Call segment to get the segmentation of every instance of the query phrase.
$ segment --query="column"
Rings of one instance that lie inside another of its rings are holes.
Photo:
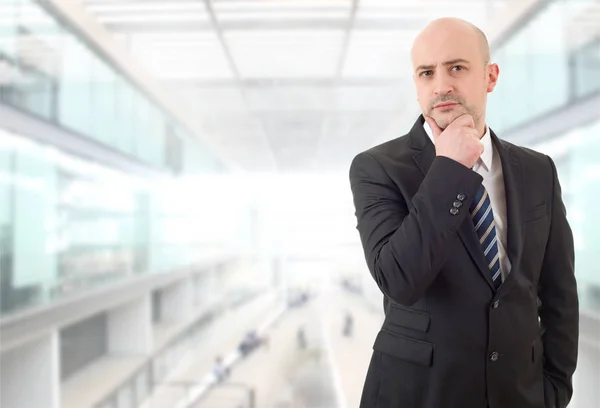
[[[141,298],[114,309],[108,313],[108,351],[112,354],[135,354],[148,355],[152,352],[153,342],[153,338],[150,293]]]
[[[163,290],[161,296],[161,320],[165,322],[180,322],[189,319],[193,313],[193,282],[191,276]]]
[[[3,353],[0,362],[1,380],[0,406],[14,408],[28,408],[37,407],[60,408],[59,350],[57,332],[54,331],[42,337],[17,348]]]

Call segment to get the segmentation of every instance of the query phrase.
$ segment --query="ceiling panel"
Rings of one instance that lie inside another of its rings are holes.
[[[351,34],[346,60],[342,73],[343,78],[370,77],[383,77],[402,78],[410,75],[410,48],[415,36],[414,32],[402,30],[360,30],[356,29]]]
[[[197,33],[180,33],[174,32],[157,34],[151,33],[131,35],[126,41],[132,53],[145,68],[158,78],[163,80],[174,79],[199,79],[214,78],[221,79],[234,77],[217,35],[213,32]]]
[[[350,18],[350,8],[343,9],[323,10],[299,10],[287,11],[289,10],[265,12],[260,10],[217,12],[218,22],[231,22],[250,21],[295,20],[322,20],[320,19],[332,20],[337,19],[342,20]]]
[[[124,1],[118,2],[114,1],[96,2],[84,2],[88,11],[94,14],[101,23],[128,23],[133,24],[140,23],[183,22],[206,22],[210,20],[204,1],[189,2],[167,1],[135,1],[137,2]]]
[[[465,19],[485,29],[488,22],[495,14],[501,12],[507,5],[507,0],[458,0],[454,1],[442,0],[420,0],[409,2],[390,0],[361,0],[356,16],[358,28],[363,21],[384,20],[387,28],[398,29],[408,26],[417,33],[431,20],[442,17],[456,17]],[[395,19],[398,23],[394,24]]]
[[[82,0],[90,13],[116,34],[116,39],[137,58],[141,65],[158,78],[193,115],[207,134],[245,169],[252,171],[347,171],[350,161],[357,152],[405,133],[413,123],[418,107],[411,76],[410,48],[417,33],[432,19],[443,16],[462,17],[486,29],[488,23],[514,0],[358,0],[213,0],[209,3],[205,0]]]
[[[247,105],[242,95],[242,91],[237,85],[233,85],[220,87],[212,87],[203,85],[194,81],[166,81],[162,84],[180,101],[191,108],[196,115],[210,115],[216,112],[247,112]]]
[[[276,165],[272,151],[264,132],[262,118],[244,111],[233,112],[235,111],[205,112],[195,116],[204,132],[210,136],[215,144],[226,150],[231,157],[245,169],[251,171],[276,171]]]
[[[336,71],[337,63],[341,50],[344,31],[336,30],[316,32],[307,30],[282,30],[260,31],[229,30],[224,33],[225,42],[230,50],[234,61],[240,72],[242,79],[251,78],[290,78],[333,77]]]
[[[252,88],[245,91],[250,109],[255,112],[264,111],[285,111],[289,112],[298,111],[323,111],[334,108],[332,105],[334,96],[332,87],[286,86],[275,86],[268,86]]]
[[[286,10],[287,11],[318,10],[345,9],[349,8],[352,4],[352,0],[213,0],[213,4],[216,11],[256,11],[256,10],[265,12]]]
[[[147,12],[192,12],[205,11],[206,7],[204,1],[197,0],[191,1],[163,0],[144,1],[144,0],[131,1],[123,0],[85,0],[83,2],[87,9],[97,15],[110,14],[121,14]]]

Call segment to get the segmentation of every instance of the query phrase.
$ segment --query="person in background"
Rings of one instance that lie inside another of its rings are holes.
[[[296,335],[296,339],[297,343],[299,349],[305,349],[307,345],[307,343],[305,331],[303,326],[300,326],[297,331]]]
[[[347,311],[344,316],[344,321],[343,328],[342,332],[344,337],[350,337],[352,336],[353,328],[353,322],[354,322],[352,314],[348,311]]]
[[[215,360],[215,361],[212,372],[218,382],[221,382],[225,380],[229,375],[229,368],[228,368],[224,365],[223,360],[221,356],[217,356]]]

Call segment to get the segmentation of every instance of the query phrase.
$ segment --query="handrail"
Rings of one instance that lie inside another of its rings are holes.
[[[198,325],[211,321],[221,315],[228,305],[228,302],[222,302],[208,307],[206,312],[201,315],[191,323],[182,331],[176,336],[163,345],[150,356],[146,358],[143,364],[138,369],[119,384],[111,389],[101,400],[94,405],[95,408],[100,408],[117,398],[120,390],[132,383],[139,374],[144,371],[149,371],[152,378],[153,372],[151,369],[152,365],[159,356],[165,351],[169,349],[175,344],[188,336],[192,332],[197,329]],[[244,299],[245,302],[258,297],[263,291],[257,291],[248,294]],[[157,385],[169,384],[169,382],[165,383],[162,382],[158,383],[151,378],[148,396]],[[138,405],[144,400],[136,401]]]
[[[204,376],[202,381],[200,382],[186,393],[186,397],[178,402],[175,406],[177,408],[193,408],[201,399],[205,397],[210,390],[216,385],[220,385],[224,382],[219,381],[213,373],[209,372]],[[272,314],[270,318],[261,325],[257,330],[257,334],[259,337],[269,329],[276,322],[280,319],[287,310],[287,306],[283,306],[278,310]],[[242,356],[238,348],[235,348],[224,360],[224,368],[231,369],[240,360]],[[191,397],[189,391],[193,391]],[[250,405],[250,407],[254,407],[254,405]]]

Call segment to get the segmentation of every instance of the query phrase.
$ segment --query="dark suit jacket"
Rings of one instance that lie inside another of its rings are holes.
[[[511,272],[496,293],[468,210],[483,177],[448,157],[436,157],[434,146],[422,127],[424,119],[421,115],[408,134],[357,155],[349,168],[358,228],[369,270],[384,295],[385,321],[375,341],[361,401],[362,408],[523,408],[566,407],[572,395],[572,376],[576,366],[578,342],[578,300],[574,275],[574,251],[572,233],[567,221],[555,166],[548,156],[500,140],[491,132],[492,140],[501,160],[505,184],[507,211],[507,254],[512,265]],[[462,197],[463,205],[454,216],[450,211],[454,202]]]

